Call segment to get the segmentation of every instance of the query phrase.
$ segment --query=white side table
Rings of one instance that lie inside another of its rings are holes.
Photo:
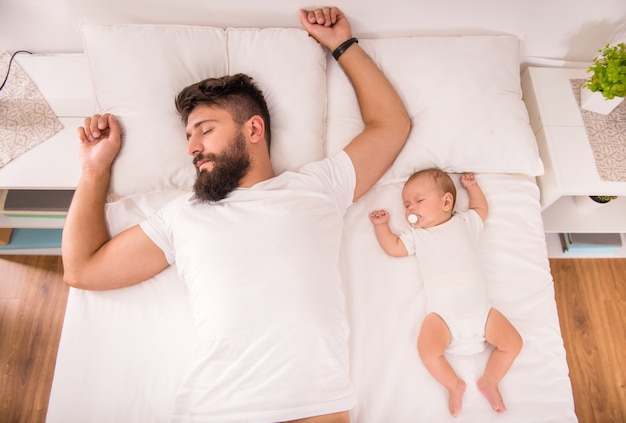
[[[558,233],[622,233],[622,241],[626,246],[626,182],[614,182],[602,180],[598,173],[593,153],[582,118],[571,87],[570,79],[585,79],[588,75],[584,69],[543,68],[529,67],[522,76],[523,99],[529,112],[530,121],[538,143],[539,152],[545,167],[545,174],[537,178],[541,193],[541,205],[549,257],[563,257]],[[621,197],[601,207],[593,210],[581,208],[574,203],[574,196],[617,195]],[[615,256],[626,257],[626,248],[622,248]],[[567,257],[577,257],[568,253]]]
[[[80,175],[80,168],[78,158],[78,141],[76,128],[82,125],[85,117],[93,114],[96,109],[96,103],[88,68],[87,58],[83,55],[31,55],[19,54],[15,59],[29,75],[38,87],[64,126],[63,130],[51,138],[13,160],[0,169],[0,189],[75,189]],[[58,229],[63,227],[64,219],[54,218],[17,218],[0,215],[0,228],[25,228]],[[0,254],[30,254],[49,255],[60,254],[60,247],[36,249],[1,249]]]

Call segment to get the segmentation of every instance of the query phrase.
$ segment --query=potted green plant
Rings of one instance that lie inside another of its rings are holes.
[[[592,75],[583,84],[581,94],[581,107],[594,112],[604,114],[609,114],[623,99],[626,94],[626,43],[619,43],[614,45],[607,44],[603,49],[598,50],[601,54],[593,60],[593,65],[586,70]]]

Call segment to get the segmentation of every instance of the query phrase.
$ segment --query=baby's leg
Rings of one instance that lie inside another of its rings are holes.
[[[485,369],[483,376],[477,381],[477,385],[480,391],[488,400],[495,411],[499,413],[506,411],[498,386],[501,381],[509,369],[522,348],[522,339],[515,327],[497,310],[492,308],[488,315],[485,332],[485,337],[487,341],[495,347],[490,356]]]
[[[418,340],[417,346],[419,354],[426,368],[436,380],[448,389],[449,393],[449,410],[452,416],[456,416],[460,412],[462,404],[462,399],[466,386],[464,381],[459,378],[446,359],[444,355],[444,351],[450,342],[450,333],[448,327],[440,316],[434,313],[431,313],[426,316],[422,325]]]

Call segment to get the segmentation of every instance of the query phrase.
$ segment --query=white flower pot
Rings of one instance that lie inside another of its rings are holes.
[[[613,99],[609,100],[604,97],[600,91],[593,92],[585,87],[581,87],[581,107],[586,110],[605,115],[607,115],[623,101],[623,97],[614,97]]]

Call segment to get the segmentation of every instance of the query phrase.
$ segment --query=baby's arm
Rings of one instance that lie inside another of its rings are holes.
[[[463,175],[462,175],[460,180],[463,187],[467,190],[469,198],[469,208],[477,212],[483,221],[485,221],[488,215],[488,202],[483,192],[475,178],[473,173],[468,173]]]
[[[398,257],[407,256],[408,254],[407,250],[404,244],[397,235],[392,232],[388,224],[389,218],[389,213],[385,210],[377,210],[370,213],[369,217],[375,228],[375,231],[378,242],[386,253],[391,256]]]

